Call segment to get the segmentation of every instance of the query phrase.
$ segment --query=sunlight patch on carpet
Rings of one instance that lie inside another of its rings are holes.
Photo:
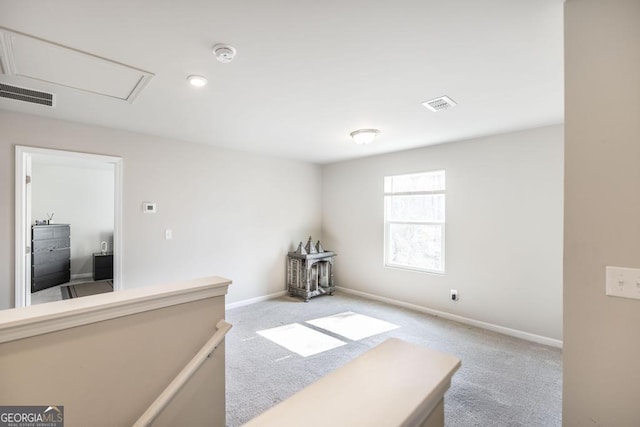
[[[287,349],[298,354],[303,357],[307,357],[316,354],[342,346],[347,344],[345,342],[309,328],[297,323],[295,323],[256,332],[258,334]]]
[[[310,320],[305,322],[355,341],[395,329],[400,326],[381,320],[352,312],[346,312],[326,317]]]

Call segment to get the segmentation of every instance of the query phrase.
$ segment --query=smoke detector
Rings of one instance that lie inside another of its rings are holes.
[[[231,62],[234,58],[236,54],[236,50],[233,46],[226,44],[217,44],[213,46],[213,52],[219,62],[223,63],[227,63]]]
[[[449,109],[454,107],[458,104],[446,95],[441,97],[430,100],[422,102],[422,105],[434,112],[437,112]]]

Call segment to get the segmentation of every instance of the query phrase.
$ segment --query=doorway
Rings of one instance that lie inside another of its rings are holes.
[[[105,238],[113,255],[113,291],[123,289],[122,269],[122,159],[118,157],[98,155],[85,153],[20,146],[16,146],[15,228],[15,307],[19,307],[31,305],[32,242],[31,229],[34,220],[45,214],[34,211],[34,204],[32,200],[32,177],[34,165],[47,165],[47,167],[62,170],[69,168],[82,168],[86,170],[103,171],[107,170],[113,172],[108,175],[113,181],[112,185],[113,201],[106,206],[113,210],[113,235]],[[55,212],[46,213],[47,217],[40,220],[56,223]],[[54,215],[50,220],[48,215]]]

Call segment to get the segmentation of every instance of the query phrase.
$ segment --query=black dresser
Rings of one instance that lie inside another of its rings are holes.
[[[70,225],[66,224],[53,224],[51,225],[32,225],[32,232],[31,255],[31,292],[35,292],[61,284],[66,283],[70,281]]]

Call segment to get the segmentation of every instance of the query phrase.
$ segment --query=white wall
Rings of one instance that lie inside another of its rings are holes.
[[[318,166],[302,162],[279,159],[122,131],[0,111],[0,262],[0,309],[13,306],[14,270],[14,173],[15,145],[62,149],[123,157],[124,191],[123,223],[124,286],[128,288],[218,274],[233,280],[227,300],[233,302],[285,290],[285,254],[309,235],[321,236],[321,171]],[[157,214],[143,214],[141,204],[145,201],[157,202]],[[165,228],[173,229],[173,240],[164,240]]]
[[[563,425],[568,426],[640,426],[640,410],[637,399],[640,394],[640,301],[605,296],[605,265],[640,268],[640,97],[640,0],[596,1],[569,1],[565,3],[566,160],[565,169],[564,311],[565,342],[563,356]]]
[[[71,230],[71,275],[92,274],[92,254],[100,251],[100,241],[106,241],[110,252],[113,247],[114,213],[114,165],[108,165],[103,169],[97,169],[86,166],[59,165],[34,162],[31,175],[32,207],[32,224],[38,219],[48,219],[47,213],[54,213],[53,219],[55,223],[70,224]]]
[[[562,340],[562,226],[563,204],[563,126],[543,128],[418,149],[328,165],[323,168],[323,245],[339,254],[335,264],[336,284],[340,286],[556,340]],[[446,274],[437,275],[383,267],[383,176],[433,170],[446,169]],[[459,290],[460,300],[454,303],[450,299],[451,288]]]
[[[225,316],[224,296],[215,296],[226,291],[225,282],[209,278],[202,278],[193,282],[180,282],[168,287],[151,287],[142,292],[138,289],[86,298],[61,301],[24,308],[13,312],[6,310],[0,312],[0,375],[3,385],[0,389],[0,403],[16,405],[30,405],[34,402],[65,402],[64,425],[70,426],[112,427],[117,426],[132,426],[158,396],[211,337],[219,320]],[[194,426],[225,427],[225,343],[221,342],[153,422],[154,427]],[[51,423],[3,422],[4,425],[34,425]],[[24,319],[28,319],[29,328],[24,328]]]

